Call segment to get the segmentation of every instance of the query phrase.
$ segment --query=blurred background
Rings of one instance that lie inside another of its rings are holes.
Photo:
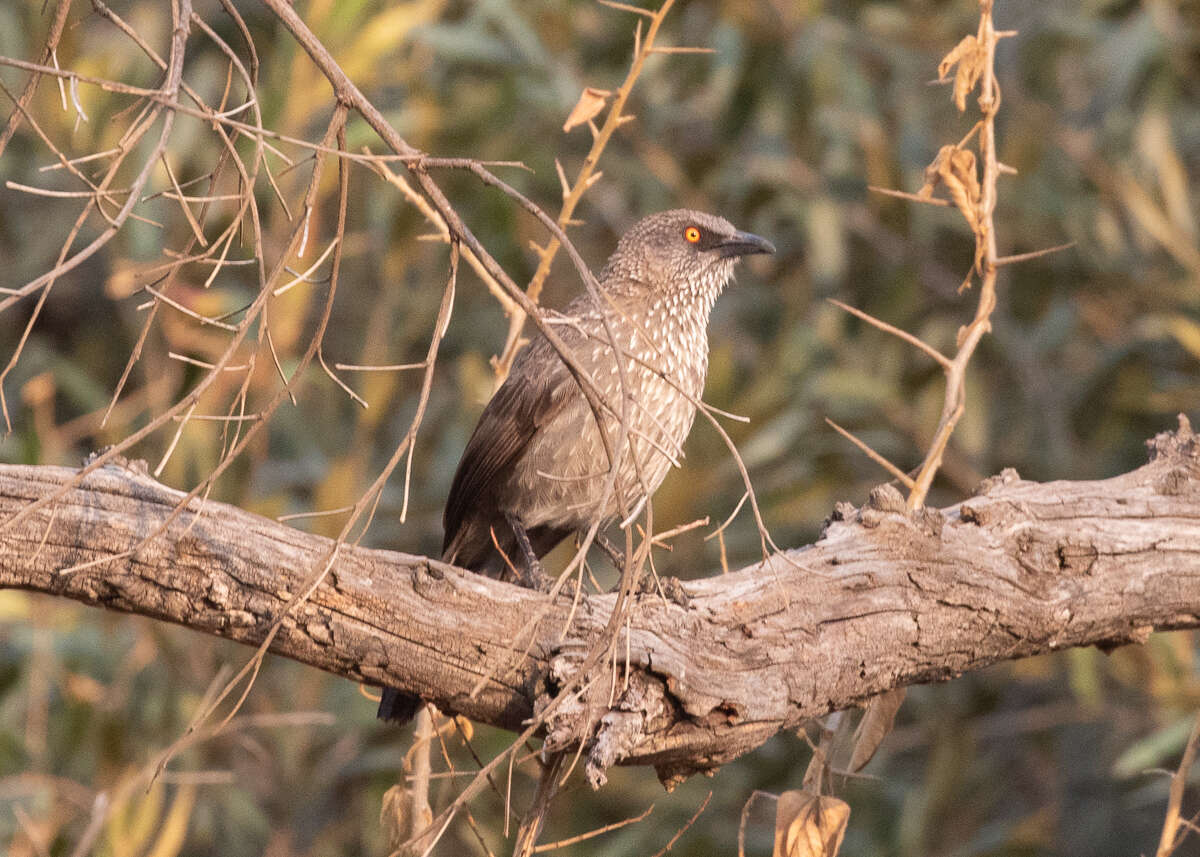
[[[683,206],[712,210],[776,243],[778,255],[747,262],[713,314],[707,401],[751,420],[726,424],[748,467],[770,532],[782,547],[811,542],[836,500],[859,503],[886,475],[824,424],[835,419],[906,470],[920,462],[942,406],[941,372],[924,355],[825,302],[839,298],[952,352],[956,330],[974,314],[976,292],[956,292],[972,261],[973,238],[958,213],[872,194],[867,184],[917,191],[933,155],[971,128],[935,79],[938,60],[978,23],[973,3],[687,0],[669,12],[661,43],[710,47],[713,54],[651,57],[629,100],[636,118],[613,137],[569,234],[597,270],[625,228],[649,212]],[[1144,462],[1144,440],[1200,407],[1200,204],[1200,3],[1048,2],[997,4],[996,26],[1021,32],[998,49],[1000,159],[1019,172],[1001,181],[996,220],[1004,256],[1074,241],[1072,249],[1003,270],[993,327],[971,365],[967,406],[929,503],[952,504],[1006,465],[1030,480],[1098,479]],[[207,689],[244,664],[251,651],[177,628],[13,591],[0,592],[0,841],[9,855],[70,854],[84,835],[99,791],[112,803],[92,853],[110,855],[385,854],[380,797],[398,778],[408,735],[374,722],[374,704],[351,682],[270,657],[233,729],[188,746],[149,792],[128,784],[184,731]],[[1153,853],[1168,786],[1200,698],[1195,635],[1176,632],[1104,655],[1092,648],[1004,664],[944,685],[914,688],[878,758],[842,792],[853,810],[844,855],[1084,855]],[[573,177],[592,142],[587,128],[561,129],[584,86],[616,90],[633,54],[635,16],[588,2],[313,0],[296,7],[334,56],[409,142],[435,155],[521,161],[531,169],[498,171],[554,215],[561,199],[555,160]],[[57,282],[3,387],[13,420],[0,461],[71,465],[142,426],[193,387],[202,370],[167,355],[215,360],[228,335],[163,311],[107,425],[100,420],[143,327],[146,271],[192,234],[176,203],[159,197],[136,209],[163,226],[132,221],[96,256]],[[363,493],[409,427],[417,403],[420,372],[346,374],[367,410],[311,367],[302,392],[217,482],[212,496],[271,517],[348,506]],[[418,211],[367,168],[353,168],[342,278],[323,350],[329,363],[406,363],[424,358],[449,256]],[[578,783],[555,805],[543,841],[558,840],[657,807],[647,820],[559,853],[654,855],[713,791],[711,803],[673,850],[686,855],[735,854],[739,813],[754,790],[798,789],[810,749],[798,736],[782,735],[716,775],[665,794],[650,770],[617,770],[599,794]],[[365,544],[436,555],[442,507],[459,454],[495,381],[488,360],[502,349],[508,320],[481,281],[465,266],[413,462],[408,520],[401,524],[402,471],[392,477]],[[332,113],[331,89],[262,5],[239,3],[258,53],[264,125],[315,142]],[[0,187],[0,287],[15,289],[53,267],[81,201],[32,195]],[[728,517],[745,489],[721,438],[700,420],[686,448],[687,460],[654,498],[658,526]],[[436,176],[471,228],[520,284],[532,275],[543,230],[507,198],[464,173]],[[62,67],[143,87],[158,86],[156,67],[114,26],[77,1],[56,56]],[[79,86],[88,122],[63,109],[55,83],[43,79],[29,112],[69,158],[113,148],[129,120],[130,97]],[[327,293],[321,285],[299,285],[271,303],[271,336],[286,372],[309,344]],[[195,311],[214,316],[247,306],[258,288],[252,269],[229,268],[206,290],[207,269],[186,270],[174,294]],[[79,191],[64,171],[38,172],[56,159],[26,121],[0,158],[0,181]],[[160,478],[186,490],[210,472],[222,454],[222,424],[191,422]],[[40,3],[0,4],[0,56],[37,61],[52,13]],[[208,174],[219,151],[202,120],[178,117],[169,156],[180,183]],[[655,557],[660,572],[686,577],[720,573],[718,544],[695,530]],[[184,80],[215,103],[226,85],[226,59],[193,29]],[[171,20],[163,3],[133,0],[112,7],[165,55]],[[297,164],[269,160],[293,217],[313,167],[302,149],[278,144]],[[255,189],[269,259],[293,224],[265,181]],[[759,558],[754,521],[744,509],[725,535],[731,569]],[[336,170],[328,169],[312,222],[313,247],[327,241],[336,217]],[[0,313],[0,361],[14,355],[34,302],[26,299]],[[487,794],[470,808],[491,849],[502,854],[503,801]],[[747,854],[770,854],[774,805],[762,800],[749,813]],[[581,288],[568,262],[557,260],[543,302],[559,307]],[[249,410],[278,391],[278,375],[266,360],[249,384]],[[201,0],[195,10],[231,44],[245,45],[216,2]],[[457,821],[441,854],[486,854],[466,824]],[[231,372],[203,401],[208,413],[227,408],[244,377]],[[131,451],[155,466],[174,433],[170,426]],[[474,743],[484,757],[505,747],[511,735],[480,727]],[[359,119],[349,126],[350,149],[384,148]],[[294,525],[336,535],[345,518],[295,520]],[[0,66],[0,82],[18,94],[26,73]],[[513,794],[527,801],[531,781],[517,774]],[[93,216],[75,246],[101,232]],[[150,189],[170,188],[161,168]]]

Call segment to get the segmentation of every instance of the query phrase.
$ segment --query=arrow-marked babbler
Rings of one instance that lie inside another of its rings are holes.
[[[484,409],[455,473],[444,514],[443,561],[491,576],[533,581],[541,575],[538,560],[568,536],[588,529],[598,517],[604,523],[636,513],[659,486],[672,465],[678,466],[703,388],[708,364],[707,327],[711,310],[742,256],[775,251],[769,240],[738,230],[723,218],[691,210],[671,210],[646,217],[624,234],[597,279],[600,301],[589,292],[569,303],[553,327],[591,379],[600,402],[608,444],[601,439],[592,405],[551,343],[539,333],[518,355],[509,374]],[[421,700],[407,692],[384,688],[378,717],[405,722],[415,714]],[[612,454],[617,462],[616,487],[605,496]],[[624,451],[618,448],[623,413],[628,426]]]

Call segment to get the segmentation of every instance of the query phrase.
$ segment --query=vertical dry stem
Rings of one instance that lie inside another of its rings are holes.
[[[981,16],[976,38],[979,47],[982,51],[979,104],[981,112],[979,147],[982,162],[981,197],[975,212],[964,212],[975,233],[981,278],[978,303],[973,321],[960,331],[958,348],[947,370],[943,407],[934,438],[917,474],[907,502],[909,509],[921,508],[941,464],[947,444],[965,408],[965,377],[969,363],[983,335],[990,330],[990,318],[996,304],[997,244],[993,217],[997,196],[997,187],[1000,171],[996,153],[994,120],[1000,106],[1000,96],[994,70],[995,46],[999,38],[992,22],[993,0],[980,0]]]
[[[633,117],[623,112],[628,99],[648,57],[655,52],[655,41],[662,23],[675,1],[666,0],[657,12],[651,13],[645,37],[641,39],[628,74],[618,90],[602,126],[594,132],[593,143],[573,184],[568,191],[565,187],[562,206],[556,222],[561,229],[569,224],[584,193],[599,176],[595,168],[604,149],[617,128]],[[527,316],[526,311],[518,305],[512,312],[504,350],[493,362],[498,382],[507,377],[520,346],[520,338]],[[539,264],[526,290],[526,294],[533,303],[538,300],[554,259],[562,243],[553,234],[540,252]]]
[[[1001,101],[994,69],[995,47],[1001,35],[995,30],[992,18],[993,0],[979,0],[980,19],[976,34],[963,39],[939,64],[940,78],[958,65],[953,96],[960,111],[965,110],[966,96],[978,81],[981,119],[958,144],[944,146],[928,170],[925,188],[911,198],[919,202],[941,202],[932,198],[934,184],[943,183],[975,236],[975,263],[962,288],[966,288],[975,274],[980,276],[979,299],[972,322],[960,329],[955,355],[947,361],[937,350],[877,319],[867,320],[916,346],[939,361],[945,373],[944,399],[936,431],[919,469],[911,482],[906,504],[911,511],[922,507],[943,460],[945,450],[966,405],[966,372],[981,339],[991,328],[990,319],[996,305],[996,277],[999,266],[994,216],[1000,167],[996,152],[994,123]],[[900,687],[873,699],[867,706],[856,733],[855,744],[848,767],[853,772],[865,766],[888,733],[906,693]],[[977,132],[982,175],[977,177],[975,154],[965,148]],[[822,753],[816,753],[809,766],[826,765]]]
[[[1179,828],[1182,822],[1181,813],[1182,802],[1189,772],[1195,759],[1200,741],[1200,712],[1194,722],[1177,771],[1172,777],[1167,808],[1159,844],[1156,853],[1156,857],[1168,857],[1176,851],[1183,839],[1179,835]],[[1184,832],[1185,837],[1191,828],[1187,826]]]

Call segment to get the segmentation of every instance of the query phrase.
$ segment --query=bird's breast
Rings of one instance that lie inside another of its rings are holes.
[[[708,355],[705,326],[683,324],[667,310],[651,311],[638,318],[611,318],[607,327],[597,318],[583,328],[588,336],[574,351],[591,378],[602,404],[603,438],[593,409],[577,388],[571,389],[563,407],[538,431],[525,458],[539,466],[521,470],[513,487],[530,513],[524,517],[526,525],[579,528],[598,516],[608,520],[635,508],[658,488],[671,467],[682,464],[683,450],[704,385]],[[613,488],[604,499],[613,463],[617,472]]]

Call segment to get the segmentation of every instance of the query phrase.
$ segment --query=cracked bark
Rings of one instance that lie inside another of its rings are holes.
[[[1033,483],[1008,472],[985,482],[977,496],[952,507],[908,514],[887,489],[876,490],[861,510],[839,504],[819,541],[732,574],[687,582],[688,607],[646,595],[633,604],[628,637],[615,650],[630,653],[631,682],[613,689],[611,668],[585,682],[576,669],[605,626],[614,596],[584,596],[570,624],[571,603],[487,579],[420,556],[346,546],[323,584],[285,619],[272,651],[357,681],[403,687],[480,721],[513,728],[567,690],[579,691],[554,707],[545,730],[551,747],[568,747],[596,723],[588,748],[588,776],[598,785],[611,764],[653,764],[666,783],[718,766],[811,717],[854,705],[893,687],[948,679],[999,661],[1080,645],[1112,646],[1143,641],[1151,631],[1200,626],[1200,446],[1183,417],[1179,431],[1154,438],[1148,465],[1102,481]],[[129,556],[63,573],[86,562],[124,554],[155,529],[182,496],[134,468],[106,466],[50,504],[14,522],[14,514],[75,477],[68,467],[0,465],[0,586],[29,589],[169,621],[248,644],[258,644],[294,592],[301,591],[332,543],[225,504],[196,501],[163,535]]]

